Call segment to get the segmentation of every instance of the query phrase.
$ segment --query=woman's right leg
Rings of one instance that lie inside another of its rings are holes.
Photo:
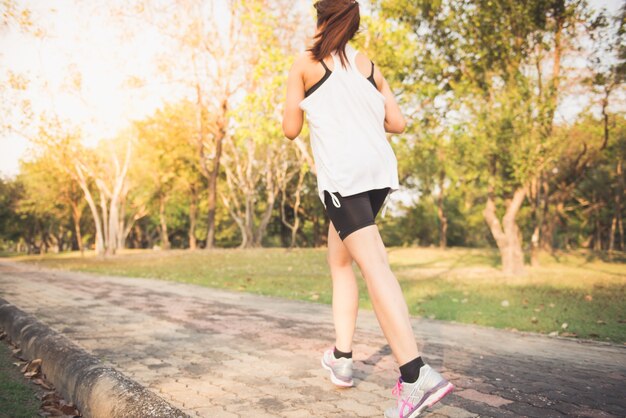
[[[410,323],[407,305],[398,282],[389,266],[387,256],[383,242],[376,225],[371,225],[356,231],[347,236],[343,242],[349,253],[359,266],[366,282],[371,301],[376,315],[385,336],[399,365],[403,365],[419,356],[416,340]]]

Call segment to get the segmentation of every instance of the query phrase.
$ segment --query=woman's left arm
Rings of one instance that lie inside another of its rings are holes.
[[[282,126],[286,137],[293,140],[300,134],[303,124],[303,112],[299,107],[300,102],[304,99],[304,89],[303,74],[302,70],[303,66],[303,58],[301,55],[294,63],[289,73],[287,83],[287,92]]]

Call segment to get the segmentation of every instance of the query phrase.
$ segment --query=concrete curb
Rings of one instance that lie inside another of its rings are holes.
[[[12,340],[21,347],[24,357],[29,359],[42,358],[42,370],[46,377],[67,400],[73,402],[85,417],[101,418],[188,417],[188,415],[173,407],[163,399],[111,367],[104,366],[97,358],[77,346],[42,323],[32,316],[27,314],[0,297],[0,325]]]

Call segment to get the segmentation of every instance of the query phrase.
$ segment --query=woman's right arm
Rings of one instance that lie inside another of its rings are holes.
[[[386,99],[385,104],[385,120],[384,124],[386,132],[399,134],[405,131],[406,125],[406,121],[395,98],[395,97],[382,73],[376,68],[375,80],[381,87],[380,91]]]
[[[295,61],[289,73],[287,83],[287,92],[282,125],[285,136],[293,141],[300,133],[302,129],[304,116],[302,111],[299,107],[300,102],[304,99],[303,67],[304,57],[300,56]]]

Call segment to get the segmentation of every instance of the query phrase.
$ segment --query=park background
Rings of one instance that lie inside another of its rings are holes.
[[[212,286],[330,303],[328,274],[323,252],[329,223],[316,191],[315,169],[306,131],[292,143],[282,136],[281,122],[287,72],[295,56],[304,50],[316,28],[311,2],[278,0],[62,1],[51,3],[3,0],[1,30],[0,128],[4,176],[0,182],[0,248],[4,255],[49,266],[187,281]],[[397,155],[402,188],[379,227],[413,314],[523,330],[626,342],[624,243],[626,128],[626,40],[626,3],[617,1],[478,1],[362,0],[362,29],[354,44],[374,60],[389,82],[408,120],[407,131],[389,138]],[[370,307],[364,286],[362,306]]]

